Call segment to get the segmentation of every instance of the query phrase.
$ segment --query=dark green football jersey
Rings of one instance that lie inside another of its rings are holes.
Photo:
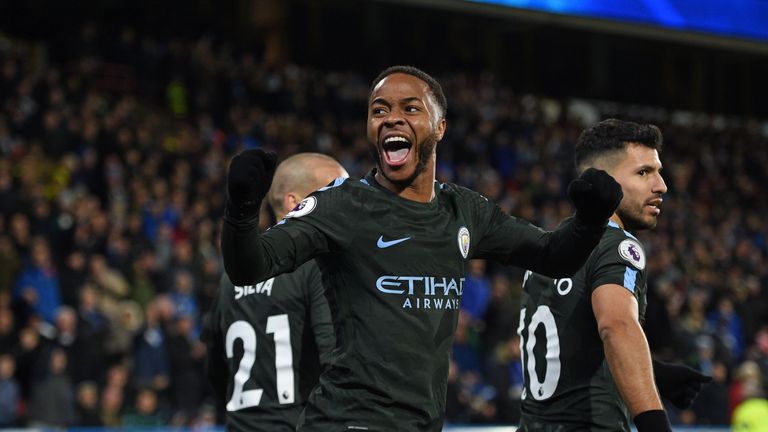
[[[620,285],[632,292],[638,301],[640,319],[644,319],[646,304],[646,275],[644,251],[638,240],[611,221],[601,242],[581,269],[570,278],[553,279],[528,271],[525,275],[519,328],[525,385],[522,396],[521,430],[530,432],[607,431],[630,431],[629,413],[619,394],[608,368],[591,303],[591,296],[594,289],[606,284]]]
[[[234,280],[243,277],[267,277],[292,269],[313,256],[320,267],[334,318],[337,341],[330,368],[321,375],[319,386],[312,392],[300,426],[300,431],[442,431],[449,355],[457,320],[468,259],[489,258],[553,274],[577,271],[598,241],[604,229],[572,222],[551,234],[507,215],[479,194],[455,185],[435,183],[435,199],[426,204],[405,199],[377,184],[373,172],[361,180],[341,179],[309,196],[280,223],[260,235],[254,221],[225,220],[222,249],[227,270]]]
[[[240,431],[295,431],[299,416],[313,387],[317,384],[322,365],[327,364],[335,344],[333,326],[320,271],[314,261],[309,261],[293,272],[281,275],[253,285],[235,287],[225,274],[222,278],[219,294],[206,321],[205,338],[208,348],[207,372],[210,380],[226,404],[226,424],[228,429]]]

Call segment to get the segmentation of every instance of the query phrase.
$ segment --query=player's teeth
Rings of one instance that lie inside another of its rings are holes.
[[[403,137],[390,137],[385,140],[386,143],[395,142],[409,142]]]

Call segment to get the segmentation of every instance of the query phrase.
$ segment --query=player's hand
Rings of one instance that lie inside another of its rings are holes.
[[[593,168],[589,168],[571,182],[568,188],[568,194],[576,208],[576,216],[585,223],[591,225],[604,225],[609,217],[613,214],[623,197],[623,192],[621,187],[607,172]]]
[[[676,407],[680,409],[686,409],[690,407],[700,391],[703,384],[708,383],[712,380],[711,376],[704,375],[689,367],[681,364],[676,364],[666,363],[654,360],[653,365],[655,380],[659,393]]]
[[[244,219],[258,214],[261,202],[270,188],[277,163],[277,155],[272,152],[266,152],[260,149],[244,150],[234,157],[230,163],[227,178],[227,208],[230,216],[239,219]]]

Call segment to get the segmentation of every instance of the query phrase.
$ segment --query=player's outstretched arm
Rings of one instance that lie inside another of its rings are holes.
[[[639,323],[637,301],[633,294],[623,287],[613,284],[605,284],[595,289],[592,294],[592,304],[600,336],[603,342],[607,362],[616,385],[634,420],[639,432],[659,432],[672,431],[654,383],[650,352],[645,335]]]
[[[505,214],[495,206],[489,221],[481,225],[490,227],[483,236],[477,249],[476,258],[489,258],[528,269],[546,276],[555,278],[572,276],[583,265],[601,239],[606,227],[608,218],[612,215],[623,196],[621,187],[607,172],[590,168],[570,184],[568,193],[576,208],[576,216],[562,223],[558,229],[548,232],[525,222]]]

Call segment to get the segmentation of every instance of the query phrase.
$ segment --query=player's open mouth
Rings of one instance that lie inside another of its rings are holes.
[[[385,158],[387,164],[391,166],[400,166],[405,164],[409,156],[412,145],[408,138],[399,135],[397,136],[390,136],[385,138],[382,144],[382,148]]]
[[[655,199],[650,201],[646,204],[649,208],[650,208],[653,214],[656,215],[660,214],[661,209],[661,205],[663,201],[662,199]]]

